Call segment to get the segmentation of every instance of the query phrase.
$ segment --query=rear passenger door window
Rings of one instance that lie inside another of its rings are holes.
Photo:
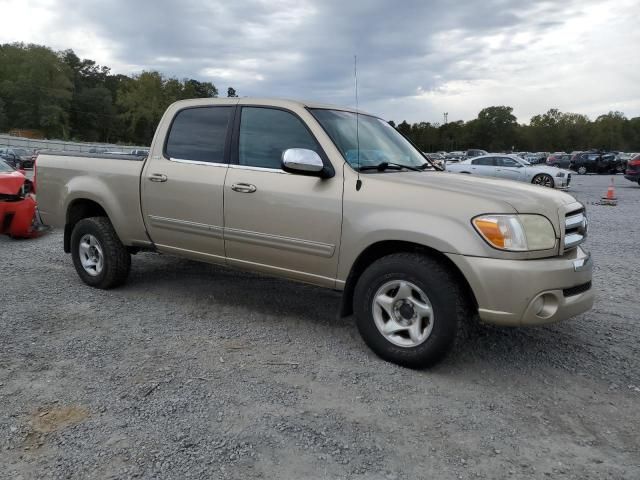
[[[225,163],[225,145],[232,111],[234,107],[228,106],[208,107],[189,108],[179,111],[175,116],[168,134],[165,149],[165,155],[173,160],[184,160],[209,163]]]
[[[298,117],[287,111],[272,108],[252,107],[242,107],[240,123],[238,147],[238,165],[275,169],[281,169],[282,155],[285,150],[292,148],[301,148],[313,150],[320,154],[318,144],[310,132]]]

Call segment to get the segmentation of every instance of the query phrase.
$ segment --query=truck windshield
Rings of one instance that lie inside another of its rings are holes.
[[[325,109],[312,109],[311,111],[335,144],[351,167],[355,169],[376,170],[372,168],[385,163],[400,166],[405,166],[409,169],[423,168],[427,161],[402,135],[386,122],[378,118],[362,114],[357,115],[353,112]],[[358,123],[356,128],[356,119]]]

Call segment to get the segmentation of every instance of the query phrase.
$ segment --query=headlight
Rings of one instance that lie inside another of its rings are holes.
[[[472,223],[480,235],[492,246],[501,250],[514,251],[524,251],[545,250],[553,248],[556,243],[555,233],[551,223],[547,218],[541,215],[526,214],[522,215],[482,215],[473,219]]]
[[[562,178],[565,177],[565,173],[563,172],[558,172],[556,175],[556,177]]]

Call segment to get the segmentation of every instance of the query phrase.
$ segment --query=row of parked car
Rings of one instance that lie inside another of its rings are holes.
[[[638,154],[636,153],[604,152],[600,151],[592,150],[590,151],[578,151],[567,154],[563,152],[557,152],[549,155],[546,160],[547,165],[571,169],[582,175],[587,173],[608,174],[622,173],[626,170],[628,162]]]
[[[552,188],[568,188],[571,181],[572,170],[581,175],[589,173],[624,173],[626,179],[640,184],[640,153],[627,154],[616,152],[591,151],[568,154],[562,152],[550,154],[546,157],[546,161],[529,161],[533,154],[508,154],[502,153],[490,154],[482,150],[470,150],[466,152],[452,152],[454,156],[445,152],[429,153],[424,154],[432,161],[450,172],[482,176],[503,178],[530,183]],[[534,154],[534,160],[538,160],[540,155]]]
[[[0,146],[0,158],[14,168],[17,169],[33,168],[34,161],[37,155],[37,150],[30,151],[24,148]]]
[[[549,166],[572,170],[581,175],[589,173],[607,174],[624,173],[630,160],[637,156],[637,153],[609,152],[594,150],[588,151],[575,151],[570,153],[560,152],[516,152],[508,154],[523,160],[531,165],[544,164]],[[472,149],[465,151],[457,151],[447,152],[441,151],[434,153],[424,153],[434,162],[443,165],[449,165],[488,154],[486,150],[476,149]]]
[[[0,146],[0,159],[12,167],[17,170],[28,169],[32,169],[39,150],[33,149],[33,150],[20,147]],[[124,155],[130,155],[142,157],[146,157],[150,151],[143,149],[135,149],[128,151],[119,151],[109,150],[105,148],[97,147],[90,149],[88,153],[95,154]]]

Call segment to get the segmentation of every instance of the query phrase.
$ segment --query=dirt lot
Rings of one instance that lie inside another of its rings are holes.
[[[477,328],[465,347],[429,371],[410,371],[381,361],[369,351],[359,337],[352,319],[337,319],[338,293],[155,254],[136,255],[128,285],[108,293],[82,285],[63,249],[59,231],[31,242],[0,238],[0,478],[169,478],[300,479],[305,478],[436,479],[511,478],[640,479],[640,187],[617,176],[616,183],[620,203],[616,208],[593,205],[605,191],[609,176],[574,177],[573,194],[588,205],[591,233],[587,246],[595,256],[596,305],[591,312],[561,324],[531,329]]]

